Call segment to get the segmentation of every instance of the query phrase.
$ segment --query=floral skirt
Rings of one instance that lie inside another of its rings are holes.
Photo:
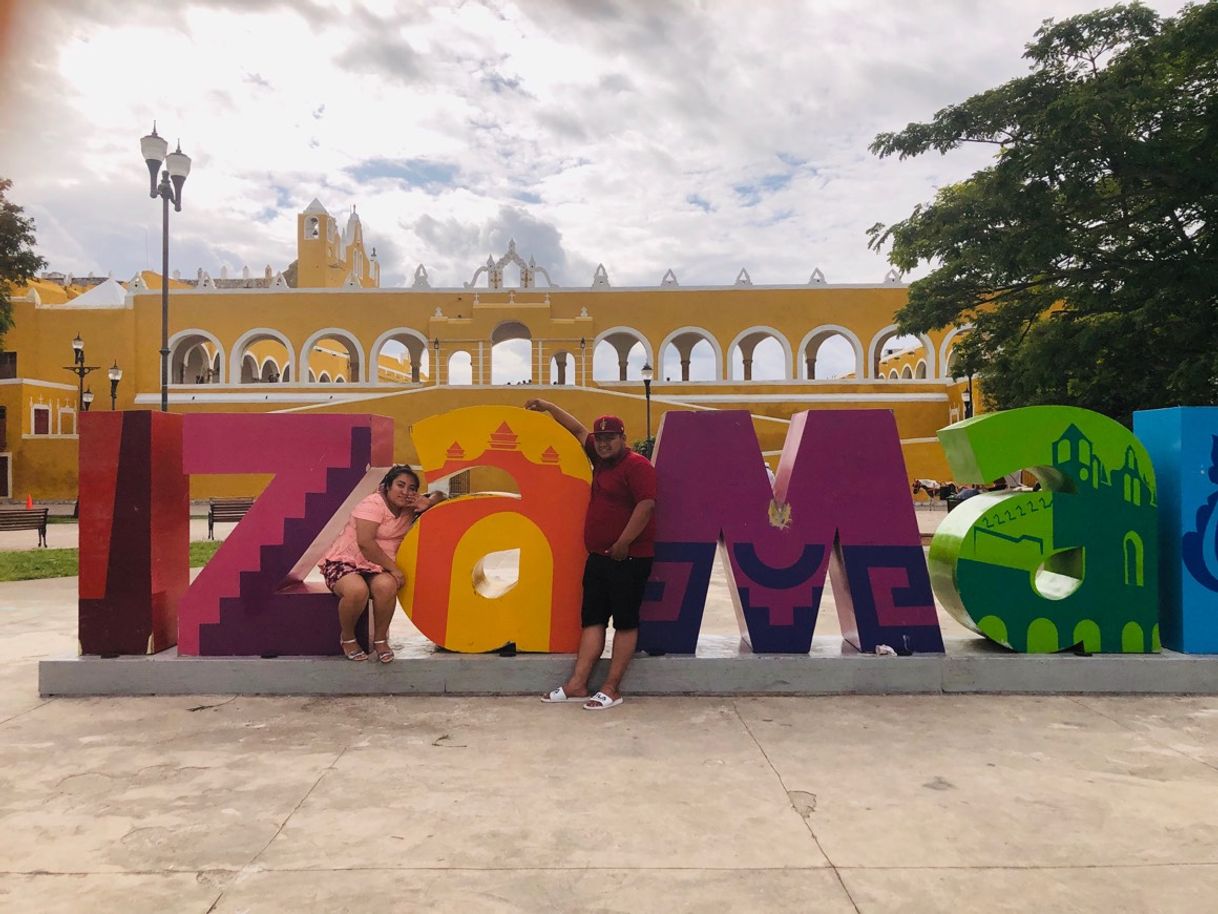
[[[383,571],[375,571],[358,567],[354,564],[346,561],[326,560],[321,563],[320,568],[323,577],[328,587],[332,590],[338,581],[343,577],[350,574],[361,574],[367,582]]]

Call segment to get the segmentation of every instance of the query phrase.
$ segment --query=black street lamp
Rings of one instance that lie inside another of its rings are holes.
[[[117,387],[122,377],[122,371],[117,365],[116,360],[112,367],[108,372],[108,376],[110,383],[110,389],[111,407],[112,411],[116,409],[116,401]]]
[[[94,395],[90,387],[82,393],[83,407],[83,411],[88,412],[94,399]]]
[[[967,419],[973,417],[973,393],[972,374],[967,375],[967,388],[962,391],[962,397],[964,409],[964,418]]]
[[[183,185],[190,171],[191,159],[180,150],[180,141],[175,151],[167,155],[168,143],[156,133],[155,121],[152,133],[141,138],[141,150],[150,173],[150,198],[160,196],[163,202],[162,273],[161,279],[162,291],[161,389],[161,411],[168,412],[169,355],[168,338],[169,276],[169,203],[173,203],[175,211],[180,212]],[[158,186],[157,175],[163,161],[165,166]]]
[[[72,342],[74,362],[72,366],[64,366],[65,370],[70,371],[77,375],[79,384],[78,397],[78,411],[88,411],[88,403],[92,403],[92,395],[90,391],[87,401],[84,386],[84,377],[99,367],[85,365],[84,342],[78,333]]]
[[[646,436],[649,442],[652,436],[651,431],[651,408],[650,404],[651,394],[651,384],[653,376],[653,369],[648,361],[642,368],[641,373],[645,389],[646,407]]]

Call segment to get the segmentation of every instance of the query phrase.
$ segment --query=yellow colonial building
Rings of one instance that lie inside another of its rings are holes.
[[[375,248],[367,248],[354,210],[343,225],[315,200],[298,217],[298,260],[284,271],[169,279],[170,411],[179,412],[316,410],[384,414],[397,422],[396,458],[414,463],[408,427],[421,417],[472,404],[521,404],[530,397],[545,396],[584,418],[610,412],[623,416],[633,440],[655,431],[664,412],[675,409],[747,409],[752,413],[760,444],[773,464],[793,413],[808,409],[890,408],[896,417],[910,478],[943,479],[949,474],[934,432],[963,416],[965,383],[949,376],[959,328],[899,341],[893,315],[906,301],[906,287],[893,272],[876,285],[828,283],[819,269],[802,285],[754,285],[744,268],[728,286],[682,286],[670,269],[655,287],[616,287],[601,266],[586,287],[557,287],[544,269],[514,247],[476,267],[462,287],[434,288],[421,264],[408,288],[382,288]],[[71,370],[74,338],[82,339],[94,409],[111,409],[109,369],[122,369],[113,406],[119,409],[158,409],[160,399],[161,277],[144,272],[126,283],[47,277],[13,293],[13,319],[0,368],[0,407],[4,415],[0,478],[6,497],[75,498],[78,382]],[[251,492],[261,479],[207,477],[192,482],[194,496]],[[654,370],[648,399],[642,377],[644,364]]]

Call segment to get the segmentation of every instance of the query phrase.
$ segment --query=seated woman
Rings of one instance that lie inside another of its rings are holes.
[[[319,566],[329,588],[338,596],[341,648],[347,659],[359,662],[368,658],[355,639],[354,628],[371,595],[373,603],[374,651],[380,663],[390,663],[395,657],[388,645],[387,635],[398,592],[405,584],[405,575],[395,562],[402,541],[418,515],[445,498],[439,491],[419,496],[420,479],[408,465],[394,465],[382,479],[377,490],[358,503],[342,532],[326,552]]]

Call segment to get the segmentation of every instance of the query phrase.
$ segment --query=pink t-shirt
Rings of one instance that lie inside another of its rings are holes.
[[[416,515],[412,509],[404,509],[400,516],[394,516],[386,504],[382,495],[377,491],[362,499],[356,506],[342,531],[323,556],[321,565],[328,561],[347,562],[360,570],[376,573],[385,570],[378,564],[368,561],[359,548],[356,529],[356,519],[377,522],[375,537],[376,542],[384,552],[395,559],[401,543],[414,521]]]

